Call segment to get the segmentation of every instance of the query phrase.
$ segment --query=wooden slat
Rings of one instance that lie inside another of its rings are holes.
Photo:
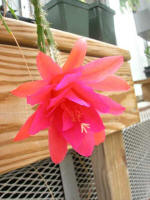
[[[138,80],[134,81],[134,84],[149,84],[150,82],[150,78],[145,78],[147,79]]]
[[[37,44],[36,39],[37,41],[36,34],[36,25],[12,19],[6,18],[6,22],[11,30],[14,34],[17,40],[21,46],[36,48],[37,48]],[[116,46],[112,45],[102,42],[92,39],[87,38],[88,46],[88,48],[87,55],[99,57],[109,56],[116,55],[123,55],[125,60],[129,60],[130,58],[130,53],[126,50],[119,48]],[[61,30],[52,29],[53,34],[59,49],[63,51],[69,51],[71,50],[74,43],[80,36],[66,32],[60,31]],[[12,44],[15,45],[14,39],[12,37],[6,30],[1,21],[0,22],[0,43],[8,44]]]
[[[100,145],[101,146],[96,147],[95,151],[92,156],[92,161],[95,178],[98,195],[99,199],[102,200],[131,200],[131,194],[127,168],[123,140],[121,132],[116,133],[109,135],[106,139],[105,143]]]
[[[16,134],[21,126],[25,122],[29,115],[33,112],[34,108],[26,104],[26,99],[18,98],[10,94],[10,91],[17,87],[23,82],[31,80],[28,71],[17,47],[14,46],[0,45],[0,139],[0,174],[23,166],[39,160],[49,156],[48,148],[47,135],[47,131],[44,131],[24,141],[15,143],[13,139]],[[107,134],[114,132],[139,121],[138,113],[136,107],[136,102],[133,89],[132,87],[127,93],[110,94],[111,97],[123,105],[127,108],[124,114],[120,116],[104,115],[102,116],[105,125],[107,129]],[[25,56],[33,78],[33,80],[38,80],[40,77],[35,64],[36,59],[35,58],[38,52],[36,49],[26,48],[21,48]],[[121,76],[128,80],[130,85],[132,85],[132,81],[129,66],[126,62],[118,72]],[[61,62],[63,63],[67,57],[67,53],[61,53]],[[95,59],[95,57],[86,57],[85,63],[91,60]]]
[[[94,174],[94,179],[96,184],[96,188],[98,197],[99,200],[111,200],[111,193],[108,176],[107,170],[106,157],[104,149],[104,145],[102,144],[97,147],[95,147],[95,149],[91,157],[93,170]]]
[[[147,82],[146,84],[142,84],[143,100],[146,101],[150,101],[150,83],[148,84]]]

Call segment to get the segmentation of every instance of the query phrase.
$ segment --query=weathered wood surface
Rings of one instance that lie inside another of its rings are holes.
[[[13,19],[5,18],[6,22],[11,30],[15,36],[18,42],[21,46],[36,48],[37,48],[37,46],[36,25],[20,21],[15,20]],[[117,46],[109,44],[92,39],[87,38],[88,48],[87,55],[92,56],[101,57],[113,55],[123,55],[125,60],[129,60],[130,59],[130,55],[129,51],[119,48]],[[54,35],[55,40],[59,49],[63,51],[69,51],[71,50],[74,43],[77,39],[77,38],[82,37],[75,34],[69,33],[54,29],[52,29],[52,31]],[[11,35],[10,35],[2,24],[1,20],[0,22],[0,43],[8,44],[12,44],[15,45],[15,42]]]
[[[117,132],[115,133],[110,135],[106,137],[106,139],[105,143],[95,148],[95,151],[92,156],[92,161],[95,178],[98,196],[100,200],[131,200],[131,194],[129,181],[128,176],[127,166],[126,162],[124,146],[123,141],[122,134],[121,132]]]
[[[144,101],[150,101],[150,78],[146,78],[146,79],[134,81],[134,84],[141,84],[142,88],[142,92],[143,92],[142,96]]]
[[[144,78],[146,79],[138,80],[134,81],[134,84],[149,84],[150,82],[150,78]]]
[[[150,83],[145,83],[147,84],[142,84],[142,88],[143,96],[144,101],[150,101]]]
[[[47,135],[47,131],[44,131],[32,137],[21,142],[13,143],[13,139],[16,134],[21,126],[33,111],[33,107],[32,109],[31,106],[27,105],[25,100],[11,95],[10,91],[17,87],[23,82],[31,80],[23,59],[18,48],[14,46],[2,45],[1,43],[0,48],[0,173],[2,173],[18,168],[49,156],[48,148]],[[107,134],[114,132],[139,121],[139,117],[136,105],[136,101],[132,84],[132,80],[130,70],[128,63],[125,63],[120,69],[117,74],[121,76],[128,81],[131,86],[131,88],[128,92],[124,93],[110,93],[109,96],[126,107],[126,111],[121,116],[103,115],[104,124],[107,128]],[[35,64],[35,58],[38,52],[36,49],[26,48],[21,48],[25,56],[33,78],[33,80],[38,80],[40,77]],[[61,63],[65,62],[68,54],[61,52]],[[95,57],[85,57],[85,63],[95,59]]]

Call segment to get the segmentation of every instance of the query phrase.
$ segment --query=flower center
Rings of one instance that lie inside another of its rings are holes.
[[[81,122],[82,114],[80,110],[81,109],[77,109],[79,108],[73,105],[70,106],[65,104],[66,103],[62,103],[61,106],[61,108],[67,112],[67,113],[71,118],[73,122]]]
[[[76,122],[80,124],[81,129],[81,133],[85,133],[83,132],[87,133],[88,132],[87,128],[88,129],[90,128],[90,124],[82,122],[84,121],[83,117],[82,110],[80,110],[79,106],[77,106],[73,104],[70,105],[63,102],[61,105],[61,107],[70,117],[72,121],[72,122]]]
[[[86,123],[81,123],[81,132],[84,133],[84,132],[87,133],[87,129],[91,128],[90,127],[90,125]]]

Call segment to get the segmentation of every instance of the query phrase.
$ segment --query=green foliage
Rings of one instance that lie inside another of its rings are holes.
[[[5,4],[7,5],[9,10],[15,19],[19,19],[18,18],[15,13],[15,12],[10,6],[7,1],[8,0],[4,0]]]
[[[0,12],[0,19],[2,22],[4,26],[8,32],[9,33],[11,34],[12,33],[7,24],[5,21],[5,20]],[[11,8],[6,0],[4,0],[5,4],[8,6],[9,10],[16,20],[17,19],[19,18],[16,16],[15,11]]]
[[[4,26],[8,32],[9,33],[11,33],[11,31],[8,26],[3,17],[0,12],[0,19],[2,22]]]
[[[37,38],[38,46],[40,50],[41,51],[45,53],[49,52],[51,57],[52,57],[55,62],[57,62],[58,58],[57,57],[57,50],[54,39],[52,33],[50,29],[50,26],[46,19],[45,14],[43,10],[39,0],[31,0],[32,5],[33,3],[34,9],[34,13],[37,26],[37,34],[38,40]]]
[[[150,46],[148,46],[146,47],[144,52],[147,58],[150,59]]]
[[[45,53],[46,53],[46,48],[44,36],[44,27],[42,22],[42,18],[43,14],[41,9],[39,1],[33,0],[31,0],[32,3],[34,7],[35,21],[36,19],[37,29],[38,40],[37,43],[38,41],[38,46],[40,50],[41,51]]]
[[[39,50],[45,53],[49,52],[51,56],[56,62],[58,61],[57,50],[54,39],[52,33],[50,29],[50,26],[45,17],[45,14],[43,10],[39,0],[31,0],[31,4],[32,3],[34,7],[34,11],[36,23],[37,25],[37,41]],[[7,31],[12,35],[16,42],[17,44],[17,41],[14,36],[10,29],[9,28],[6,22],[5,23],[5,18],[3,17],[1,13],[0,14],[0,19],[2,22]],[[18,19],[16,15],[15,16],[15,11],[9,6],[7,0],[4,0],[5,3],[9,9],[9,10],[14,17],[14,18]]]
[[[129,7],[132,11],[136,11],[138,6],[139,6],[139,2],[140,4],[139,0],[120,0],[120,7],[121,11],[124,11],[124,9],[128,9]]]

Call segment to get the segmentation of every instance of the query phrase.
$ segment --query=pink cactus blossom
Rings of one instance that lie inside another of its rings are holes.
[[[63,160],[67,152],[67,147],[69,143],[75,151],[84,156],[91,156],[94,146],[104,142],[105,138],[105,128],[101,119],[100,114],[105,113],[110,113],[114,115],[119,115],[126,109],[105,95],[96,93],[94,90],[105,91],[125,91],[129,89],[129,85],[119,77],[115,76],[114,74],[120,67],[123,63],[123,57],[119,56],[104,57],[93,61],[85,65],[82,65],[86,52],[87,45],[85,39],[81,38],[76,43],[63,67],[59,67],[50,57],[41,52],[37,55],[37,66],[43,80],[28,82],[21,85],[16,89],[11,92],[18,97],[27,97],[27,103],[33,105],[38,104],[38,108],[28,119],[25,124],[24,124],[15,138],[15,141],[22,140],[37,133],[41,130],[48,129],[50,155],[53,162],[57,164]]]

